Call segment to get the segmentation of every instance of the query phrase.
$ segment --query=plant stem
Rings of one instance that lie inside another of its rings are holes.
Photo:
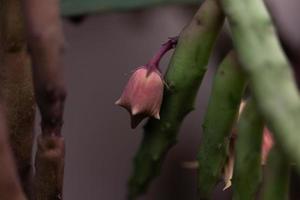
[[[43,2],[36,0],[23,0],[24,11],[27,33],[28,44],[32,61],[34,86],[37,103],[41,112],[42,122],[41,122],[43,134],[49,135],[53,134],[59,136],[61,135],[61,127],[63,123],[63,111],[66,94],[65,85],[63,75],[63,59],[62,59],[64,47],[64,41],[60,18],[59,11],[59,0],[55,0]]]
[[[289,198],[289,187],[290,177],[289,179],[290,173],[290,165],[284,154],[283,155],[281,151],[276,144],[271,151],[269,157],[267,164],[266,175],[265,181],[263,186],[262,197],[263,200],[288,200]]]
[[[1,86],[0,91],[5,107],[11,146],[13,151],[17,167],[23,188],[28,198],[32,199],[32,155],[34,118],[35,112],[31,72],[30,61],[26,48],[26,39],[23,18],[21,12],[21,4],[19,0],[0,0],[0,42],[3,48],[0,51],[0,61],[1,69],[0,84]]]
[[[252,200],[256,199],[256,195],[259,187],[262,180],[261,171],[262,170],[261,163],[261,155],[262,137],[264,126],[263,120],[259,112],[258,112],[256,104],[253,99],[249,99],[247,102],[245,107],[238,122],[237,129],[237,139],[235,147],[235,160],[233,180],[233,200]]]
[[[198,156],[198,161],[199,165],[198,172],[198,188],[202,199],[210,199],[214,187],[221,178],[226,159],[228,154],[231,131],[238,115],[239,107],[244,91],[246,85],[246,81],[238,61],[234,52],[230,52],[221,64],[214,78],[213,83],[212,90],[207,109],[204,118],[203,126],[202,140]]]
[[[184,29],[180,35],[176,48],[171,60],[165,79],[168,87],[165,87],[160,120],[150,119],[144,128],[144,137],[137,153],[134,159],[134,166],[133,173],[129,182],[129,194],[128,198],[131,200],[135,199],[141,194],[145,192],[152,179],[159,174],[163,159],[168,151],[176,142],[176,138],[181,124],[185,116],[194,108],[194,104],[198,90],[204,76],[209,57],[217,36],[222,26],[224,18],[223,14],[218,5],[216,0],[207,0],[201,7],[196,14],[189,25]]]
[[[256,101],[259,109],[266,121],[267,125],[274,134],[275,141],[285,154],[289,157],[291,161],[296,163],[298,171],[300,172],[300,150],[299,146],[300,140],[300,134],[297,133],[300,128],[300,98],[293,74],[286,57],[282,50],[274,29],[271,19],[262,0],[221,0],[223,6],[229,21],[232,32],[233,40],[238,54],[250,82],[251,90]]]
[[[159,64],[162,58],[167,52],[175,47],[178,41],[178,37],[173,37],[175,38],[170,38],[167,42],[162,45],[160,49],[153,57],[148,63],[147,66],[151,68],[159,68]]]
[[[61,134],[61,130],[63,123],[63,112],[66,93],[63,75],[63,54],[64,42],[62,28],[59,11],[59,0],[44,1],[36,0],[22,0],[26,26],[28,44],[32,60],[34,86],[37,103],[41,114],[42,120],[41,124],[42,128],[42,134],[38,139],[38,146],[35,165],[36,169],[35,182],[35,191],[37,200],[61,200],[63,197],[62,193],[63,187],[64,157],[65,153],[64,140]]]
[[[36,167],[35,184],[36,200],[63,200],[63,195],[62,191],[63,187],[64,164],[65,150],[65,145],[63,137],[60,137],[52,135],[39,135],[38,140],[38,150],[37,150],[35,166]]]
[[[0,112],[0,164],[1,162],[0,169],[0,199],[7,200],[26,200],[25,196],[23,193],[16,171],[16,169],[8,138],[7,139],[8,134],[5,117],[3,115],[4,111],[1,105]]]

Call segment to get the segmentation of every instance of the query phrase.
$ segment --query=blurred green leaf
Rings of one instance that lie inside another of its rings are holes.
[[[177,4],[199,4],[203,1],[201,0],[62,0],[62,13],[64,16],[77,15],[82,15],[82,14],[99,12],[108,11],[113,11],[128,10],[147,7],[160,5]]]

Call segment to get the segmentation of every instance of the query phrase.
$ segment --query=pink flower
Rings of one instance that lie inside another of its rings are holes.
[[[159,114],[163,96],[163,91],[164,87],[163,80],[159,71],[156,67],[150,67],[142,66],[135,71],[130,78],[120,98],[116,102],[116,104],[123,107],[128,110],[131,116],[131,127],[134,128],[145,118],[149,116],[157,119],[161,119]]]
[[[262,148],[262,163],[263,165],[266,164],[267,159],[270,151],[274,144],[274,142],[272,134],[266,126],[264,129],[263,135]]]
[[[134,128],[146,117],[153,117],[157,119],[161,119],[159,113],[162,102],[164,86],[162,76],[159,70],[159,63],[162,58],[167,52],[175,47],[178,41],[178,37],[173,37],[163,44],[159,50],[146,65],[139,68],[133,73],[128,82],[120,98],[116,102],[116,104],[121,106],[128,110],[131,116],[131,127]]]

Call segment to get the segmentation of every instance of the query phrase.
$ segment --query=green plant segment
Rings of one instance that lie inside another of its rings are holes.
[[[181,34],[175,51],[170,63],[165,79],[168,87],[165,88],[164,98],[160,115],[161,115],[161,120],[150,119],[147,123],[144,129],[144,137],[134,160],[134,168],[133,173],[130,179],[129,188],[129,199],[134,199],[140,194],[144,192],[152,179],[159,174],[163,158],[167,152],[176,142],[177,133],[184,118],[193,108],[198,89],[205,73],[211,51],[217,36],[222,26],[224,18],[223,14],[218,5],[216,0],[207,0],[196,14],[189,25],[185,28]]]
[[[232,128],[237,116],[239,110],[239,106],[243,95],[246,83],[245,79],[234,52],[231,51],[219,68],[214,79],[212,90],[207,110],[204,118],[203,127],[203,135],[198,158],[199,167],[198,170],[198,188],[202,199],[210,198],[213,189],[216,184],[221,178],[222,172],[228,153],[228,146]]]
[[[264,126],[263,121],[258,111],[255,103],[253,99],[249,99],[242,113],[237,126],[237,139],[235,147],[235,160],[233,180],[233,200],[252,200],[256,199],[256,194],[258,190],[262,178],[261,155],[262,135]]]
[[[124,10],[128,10],[141,8],[159,5],[180,4],[197,4],[202,1],[200,0],[125,0],[127,1],[121,0],[84,0],[86,1],[78,0],[62,0],[61,5],[62,10],[62,14],[66,16],[71,15],[77,15],[91,13],[107,11]]]
[[[300,147],[299,149],[300,136],[296,130],[300,130],[300,100],[299,95],[291,69],[287,60],[281,48],[269,15],[262,0],[253,0],[249,1],[245,0],[222,0],[224,9],[228,17],[232,32],[234,44],[238,53],[243,66],[248,76],[251,88],[259,109],[271,130],[274,134],[276,142],[289,157],[292,161],[296,162],[297,166],[300,172]]]
[[[263,188],[263,192],[262,199],[265,200],[288,200],[289,198],[289,183],[290,169],[289,162],[279,148],[275,146],[271,151],[269,157],[269,159],[267,165],[265,182]]]

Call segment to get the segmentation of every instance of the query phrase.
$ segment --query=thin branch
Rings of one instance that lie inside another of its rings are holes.
[[[44,1],[36,0],[23,0],[23,5],[24,9],[27,33],[28,45],[32,60],[33,76],[36,99],[42,116],[42,130],[43,134],[52,135],[52,134],[61,135],[61,127],[63,123],[63,115],[64,101],[66,96],[65,85],[63,75],[63,53],[64,43],[59,11],[59,0]]]
[[[221,178],[222,170],[224,167],[229,149],[230,134],[236,120],[238,114],[239,108],[244,92],[246,85],[246,79],[242,71],[235,52],[231,51],[224,60],[220,66],[214,78],[210,99],[204,118],[203,126],[203,134],[200,148],[198,156],[198,161],[199,165],[198,172],[198,188],[202,199],[210,199],[215,185],[216,185]]]
[[[63,111],[66,94],[63,76],[63,35],[59,7],[59,0],[44,1],[36,0],[22,0],[25,18],[28,44],[32,60],[34,86],[37,103],[41,114],[42,120],[41,124],[42,128],[42,134],[38,140],[38,147],[35,166],[36,167],[35,184],[36,200],[62,200],[64,161],[64,141],[61,134],[61,128],[63,124]]]
[[[38,150],[36,156],[36,160],[35,165],[36,169],[35,184],[36,200],[62,200],[63,198],[62,194],[63,184],[64,167],[65,147],[64,138],[55,136],[51,136],[45,135],[47,136],[40,135],[38,138]]]
[[[236,200],[242,199],[245,200],[254,200],[258,191],[260,185],[262,181],[261,152],[262,140],[264,125],[263,120],[261,116],[253,99],[252,98],[247,101],[245,108],[243,110],[237,125],[237,139],[235,149],[235,159],[233,181],[233,199]]]
[[[1,105],[0,112],[0,166],[0,199],[7,200],[26,200],[25,196],[23,193],[17,174],[11,150],[7,136],[8,136],[8,133],[5,119],[3,115],[3,109]]]
[[[30,61],[26,49],[26,42],[23,18],[21,14],[21,4],[19,0],[1,0],[0,13],[0,43],[3,45],[0,53],[1,77],[0,75],[0,92],[3,98],[7,115],[8,130],[11,145],[15,158],[17,167],[23,188],[28,198],[31,199],[32,177],[32,157],[33,135],[34,116],[35,112]]]

